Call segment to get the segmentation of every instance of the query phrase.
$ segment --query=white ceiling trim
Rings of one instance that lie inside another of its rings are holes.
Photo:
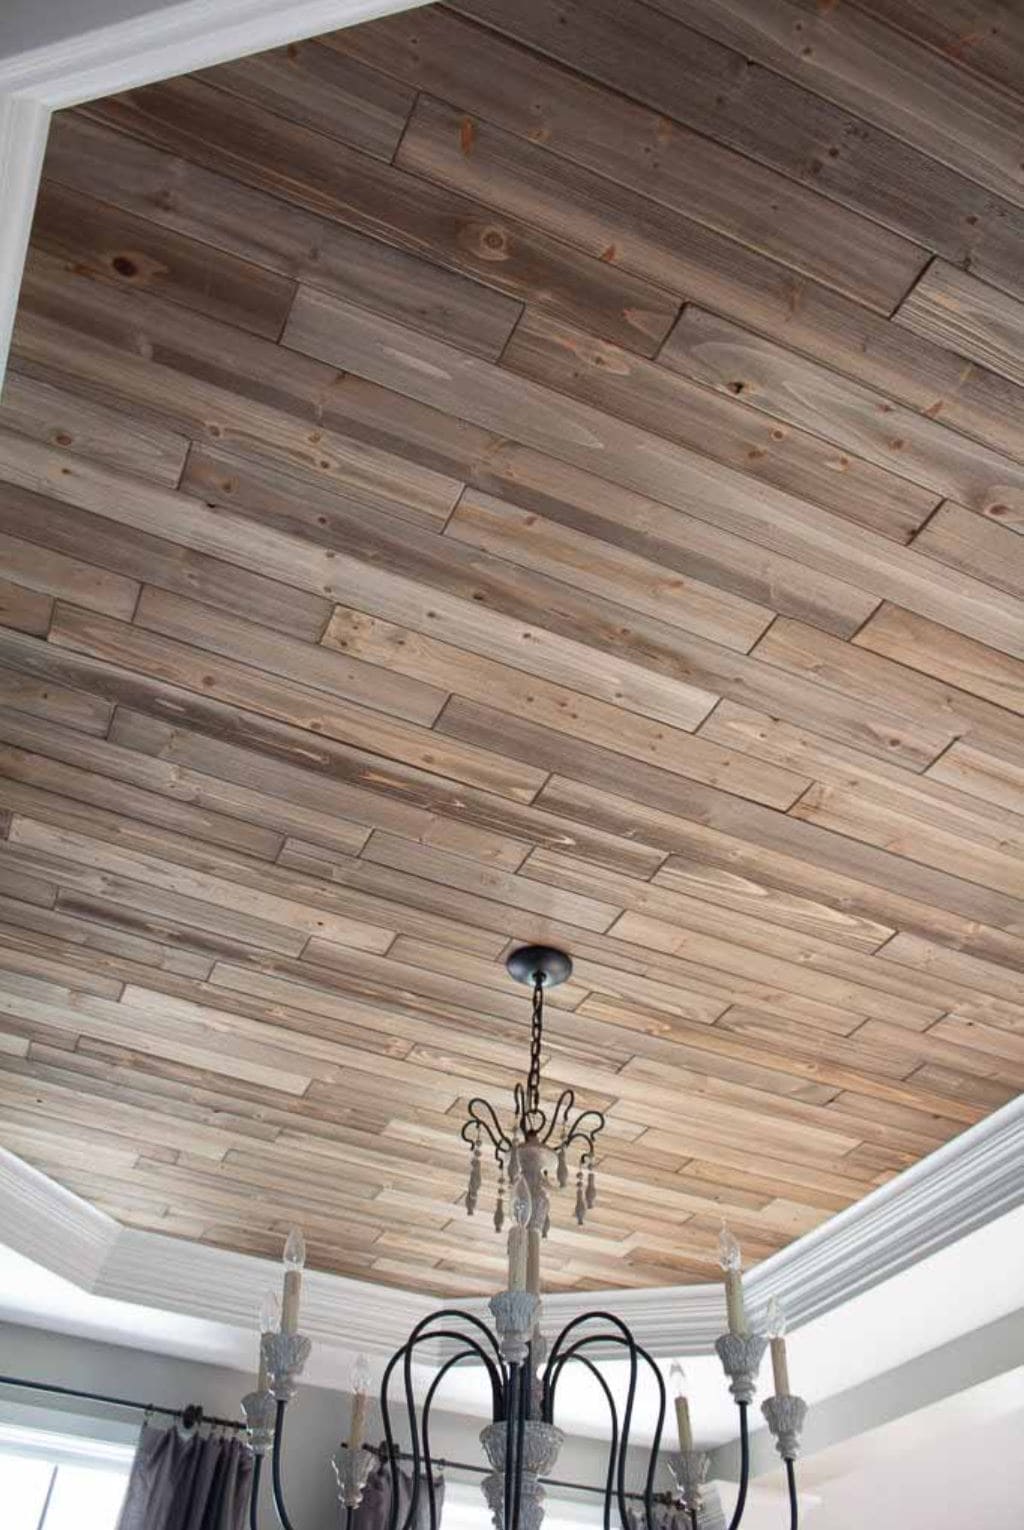
[[[75,31],[74,7],[69,7],[69,31],[54,43],[0,59],[0,295],[0,383],[4,376],[52,110],[178,75],[411,7],[423,0],[291,0],[181,0],[109,26]]]
[[[794,1328],[821,1316],[1024,1204],[1024,1095],[871,1195],[755,1268],[746,1279],[747,1303],[756,1315],[773,1294],[783,1295]],[[13,1250],[97,1296],[248,1329],[263,1291],[279,1277],[272,1261],[122,1226],[6,1151],[0,1150],[0,1224],[6,1244]],[[315,1340],[360,1347],[376,1355],[390,1354],[400,1338],[439,1303],[433,1298],[313,1271],[306,1276],[303,1327]],[[659,1356],[707,1352],[723,1326],[724,1304],[719,1285],[706,1285],[607,1293],[607,1302],[632,1327],[639,1342]],[[555,1295],[545,1299],[546,1316],[557,1323],[604,1304],[601,1292],[582,1296]],[[484,1304],[452,1303],[471,1310]]]

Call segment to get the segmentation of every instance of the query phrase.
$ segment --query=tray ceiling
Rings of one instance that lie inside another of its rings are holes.
[[[408,13],[61,113],[54,121],[0,423],[0,1143],[128,1223],[248,1251],[273,1252],[291,1220],[305,1224],[313,1264],[371,1281],[466,1295],[492,1290],[504,1263],[487,1216],[463,1217],[466,1152],[456,1135],[469,1094],[509,1089],[525,1064],[528,1006],[501,964],[512,943],[544,939],[571,950],[577,973],[550,1003],[545,1077],[607,1111],[600,1204],[582,1233],[558,1206],[546,1261],[554,1290],[708,1281],[723,1213],[756,1263],[1015,1096],[1024,1077],[1024,621],[1024,206],[1021,51],[980,4],[818,6],[798,0],[470,0]]]

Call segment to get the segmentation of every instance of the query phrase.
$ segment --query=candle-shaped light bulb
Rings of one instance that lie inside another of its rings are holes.
[[[350,1375],[350,1388],[352,1399],[348,1444],[355,1451],[361,1448],[365,1438],[369,1396],[372,1385],[372,1377],[367,1359],[364,1354],[359,1354],[354,1361]]]
[[[511,1211],[514,1222],[521,1227],[527,1227],[532,1217],[533,1205],[533,1198],[525,1175],[521,1174],[516,1180],[512,1192]]]
[[[287,1236],[283,1252],[283,1263],[287,1268],[300,1270],[304,1267],[306,1260],[306,1248],[304,1236],[301,1229],[293,1225]]]
[[[673,1361],[669,1371],[669,1381],[674,1397],[679,1449],[682,1453],[693,1450],[693,1443],[687,1391],[687,1381],[684,1369],[678,1361]]]
[[[257,1391],[262,1393],[268,1390],[269,1380],[267,1366],[263,1351],[262,1335],[277,1332],[280,1326],[280,1302],[276,1291],[269,1289],[264,1295],[259,1307],[257,1316],[258,1338],[259,1345]]]
[[[739,1244],[723,1221],[719,1242],[719,1262],[724,1272],[729,1332],[741,1336],[747,1336],[748,1330],[744,1307],[742,1283],[742,1253]]]
[[[775,1396],[784,1397],[791,1395],[788,1370],[788,1360],[785,1341],[787,1326],[786,1315],[777,1297],[773,1296],[770,1300],[765,1319],[765,1331],[770,1340]]]
[[[258,1310],[258,1328],[260,1333],[274,1332],[278,1331],[280,1324],[280,1299],[276,1290],[271,1288],[266,1291],[263,1297]]]
[[[288,1235],[284,1246],[283,1259],[285,1270],[283,1286],[281,1328],[282,1332],[291,1333],[297,1332],[302,1281],[302,1273],[306,1256],[305,1242],[301,1229],[293,1226]]]
[[[772,1295],[766,1310],[764,1329],[766,1335],[769,1339],[784,1338],[787,1331],[787,1319],[783,1308],[777,1296]]]
[[[718,1255],[719,1263],[723,1271],[741,1272],[742,1268],[742,1253],[740,1245],[723,1220],[718,1242]]]

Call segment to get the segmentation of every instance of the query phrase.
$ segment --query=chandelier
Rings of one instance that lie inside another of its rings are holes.
[[[583,1371],[608,1408],[609,1450],[602,1491],[605,1530],[617,1519],[621,1530],[699,1530],[710,1457],[695,1447],[683,1373],[673,1365],[677,1448],[666,1455],[674,1486],[668,1494],[655,1491],[668,1394],[660,1367],[618,1316],[606,1310],[581,1313],[548,1342],[541,1328],[541,1246],[551,1220],[549,1187],[569,1184],[569,1154],[577,1149],[575,1217],[581,1226],[596,1197],[595,1142],[606,1122],[599,1110],[576,1110],[574,1090],[564,1089],[548,1113],[540,1101],[544,992],[572,975],[567,954],[541,945],[513,951],[506,964],[509,975],[532,990],[530,1056],[525,1081],[514,1088],[512,1115],[504,1121],[482,1097],[471,1100],[461,1135],[471,1150],[466,1212],[475,1213],[481,1188],[483,1143],[488,1141],[497,1165],[496,1231],[504,1230],[506,1186],[510,1204],[507,1287],[489,1298],[490,1323],[461,1308],[444,1307],[419,1322],[384,1368],[379,1398],[385,1445],[381,1456],[364,1446],[371,1381],[363,1361],[352,1376],[349,1433],[332,1458],[345,1530],[377,1462],[390,1468],[390,1530],[412,1530],[423,1523],[424,1501],[431,1530],[440,1530],[429,1435],[431,1410],[448,1373],[463,1363],[477,1368],[491,1417],[479,1436],[489,1465],[480,1482],[495,1530],[540,1530],[544,1514],[544,1479],[553,1469],[565,1436],[556,1422],[560,1383],[568,1365]],[[807,1403],[790,1392],[783,1316],[775,1300],[760,1331],[752,1330],[745,1311],[740,1247],[723,1223],[718,1252],[725,1283],[727,1330],[714,1344],[738,1410],[741,1463],[738,1497],[728,1530],[738,1530],[746,1507],[750,1470],[749,1421],[761,1361],[770,1342],[774,1389],[761,1408],[787,1472],[790,1530],[798,1530],[795,1466]],[[305,1249],[301,1232],[292,1230],[285,1245],[281,1307],[274,1296],[261,1310],[260,1371],[256,1387],[242,1402],[254,1464],[249,1511],[249,1530],[259,1530],[259,1490],[264,1460],[270,1458],[273,1502],[281,1530],[293,1530],[281,1481],[286,1416],[312,1346],[298,1328]],[[627,1490],[627,1457],[639,1386],[651,1388],[656,1404],[654,1434],[639,1494]],[[626,1361],[625,1396],[618,1398],[597,1361],[617,1357]],[[418,1408],[414,1385],[416,1363],[435,1363],[439,1345],[443,1356]],[[399,1460],[411,1463],[412,1488],[401,1515]],[[399,1448],[393,1426],[396,1391],[409,1445]]]

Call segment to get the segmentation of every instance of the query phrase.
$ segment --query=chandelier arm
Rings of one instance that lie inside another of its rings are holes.
[[[282,1486],[281,1457],[283,1446],[284,1421],[287,1402],[280,1398],[277,1402],[274,1436],[272,1448],[272,1485],[274,1506],[282,1530],[295,1530],[286,1511]]]
[[[553,1420],[555,1390],[564,1366],[578,1351],[595,1345],[613,1343],[621,1345],[629,1351],[630,1375],[622,1421],[621,1442],[617,1458],[612,1458],[614,1489],[619,1508],[622,1530],[631,1530],[626,1500],[625,1477],[626,1452],[636,1388],[638,1347],[628,1328],[610,1314],[582,1314],[565,1327],[556,1341],[545,1377],[545,1400],[544,1417],[548,1423]],[[593,1334],[579,1339],[555,1360],[555,1354],[571,1329],[596,1317],[605,1317],[622,1331],[614,1334]],[[650,1500],[656,1456],[652,1455],[650,1468],[645,1486],[644,1502],[647,1530],[653,1530],[652,1507]]]
[[[602,1310],[578,1315],[566,1324],[557,1337],[549,1353],[545,1375],[543,1397],[543,1407],[544,1417],[550,1421],[550,1414],[548,1410],[549,1398],[553,1388],[552,1377],[560,1349],[574,1331],[583,1324],[589,1322],[602,1321],[607,1323],[617,1332],[612,1336],[607,1335],[601,1336],[606,1341],[635,1344],[631,1332],[626,1324],[613,1314]]]
[[[745,1508],[749,1480],[750,1460],[748,1414],[749,1404],[741,1401],[737,1404],[740,1414],[741,1471],[737,1503],[728,1530],[738,1530]]]
[[[396,1530],[398,1517],[399,1489],[399,1476],[397,1450],[391,1426],[388,1392],[391,1375],[404,1354],[406,1346],[402,1346],[390,1359],[385,1369],[381,1382],[380,1403],[385,1444],[387,1451],[391,1488],[387,1530]]]
[[[573,1141],[583,1138],[587,1141],[591,1155],[594,1151],[594,1139],[604,1128],[606,1124],[606,1118],[603,1113],[595,1109],[586,1109],[569,1126],[568,1134],[565,1140],[565,1146],[570,1145]],[[595,1126],[590,1127],[583,1125],[592,1118],[596,1122]]]
[[[615,1476],[619,1447],[619,1427],[618,1414],[613,1395],[605,1379],[594,1363],[580,1352],[583,1347],[601,1341],[601,1335],[577,1340],[559,1359],[559,1370],[570,1360],[574,1360],[588,1369],[603,1391],[608,1405],[611,1423],[611,1439],[608,1470],[606,1481],[604,1511],[604,1530],[610,1530],[611,1503],[614,1492]],[[545,1418],[545,1422],[553,1424],[553,1416]]]
[[[689,1515],[691,1530],[699,1530],[698,1521],[698,1510],[694,1508],[689,1511]]]
[[[460,1136],[472,1146],[475,1128],[482,1128],[486,1133],[494,1149],[496,1159],[500,1162],[503,1154],[507,1154],[511,1148],[511,1142],[502,1127],[496,1112],[490,1102],[482,1097],[474,1097],[468,1103],[468,1117],[461,1130]],[[477,1113],[478,1109],[487,1113],[483,1115]]]
[[[248,1515],[249,1530],[258,1530],[259,1512],[259,1496],[263,1459],[261,1455],[255,1455],[250,1484],[250,1493]]]
[[[420,1459],[419,1430],[416,1419],[415,1402],[412,1377],[412,1359],[415,1341],[411,1339],[406,1345],[403,1363],[403,1381],[412,1450],[412,1470],[413,1478],[411,1499],[407,1516],[403,1526],[403,1530],[418,1524],[418,1515],[420,1492]]]
[[[790,1530],[798,1530],[799,1514],[795,1469],[795,1461],[791,1458],[786,1458],[785,1463],[790,1510]]]
[[[575,1099],[574,1091],[570,1088],[566,1088],[559,1096],[552,1111],[550,1122],[541,1140],[546,1146],[559,1123],[559,1116],[564,1114],[566,1122],[569,1113],[573,1107]]]
[[[507,1368],[500,1351],[498,1340],[484,1322],[470,1313],[456,1309],[443,1309],[424,1318],[413,1329],[405,1345],[414,1345],[423,1338],[445,1338],[476,1347],[479,1357],[488,1369],[494,1395],[499,1407],[496,1417],[505,1416],[500,1410],[500,1400],[507,1385]],[[489,1355],[471,1335],[456,1331],[430,1332],[430,1325],[443,1319],[455,1320],[476,1329],[490,1345],[493,1355]],[[390,1373],[391,1367],[390,1363],[386,1374]]]
[[[477,1351],[473,1348],[466,1348],[445,1362],[441,1367],[431,1383],[426,1395],[422,1412],[422,1426],[430,1525],[430,1530],[438,1530],[438,1522],[429,1437],[429,1426],[430,1410],[435,1394],[448,1371],[466,1358],[475,1359]]]

